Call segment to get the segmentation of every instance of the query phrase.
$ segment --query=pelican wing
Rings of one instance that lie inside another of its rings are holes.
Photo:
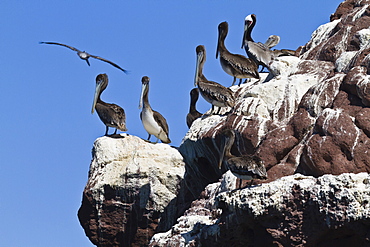
[[[258,64],[261,65],[268,67],[271,62],[273,59],[273,53],[268,47],[263,44],[259,42],[258,43],[249,41],[246,44],[245,49],[248,56]]]
[[[223,59],[231,66],[232,66],[235,71],[239,74],[249,74],[253,77],[257,79],[259,79],[258,67],[256,63],[250,59],[249,59],[242,55],[238,54],[234,54],[234,56],[224,56]]]
[[[163,130],[166,134],[168,137],[169,130],[166,120],[160,113],[154,110],[153,111],[153,116],[155,120]]]
[[[105,103],[98,103],[96,106],[96,110],[99,116],[99,117],[104,124],[110,127],[114,127],[119,129],[122,131],[126,131],[126,118],[125,114],[124,109],[119,106],[115,104],[110,104],[103,102]]]
[[[92,57],[96,59],[98,59],[102,61],[106,62],[117,68],[121,70],[125,73],[128,73],[127,70],[126,70],[122,68],[116,64],[108,60],[98,56],[92,55],[89,56]]]
[[[266,178],[267,176],[266,170],[262,162],[259,161],[250,156],[246,155],[238,157],[236,157],[229,159],[228,160],[229,169],[241,175],[245,175],[260,179],[262,178]]]
[[[207,82],[202,82],[199,88],[200,91],[202,96],[210,103],[214,105],[222,107],[222,105],[227,106],[233,107],[235,104],[234,93],[230,89],[223,86],[215,82],[211,81],[205,81]],[[217,102],[220,104],[215,104],[215,102]]]
[[[293,50],[286,49],[276,50],[277,49],[273,50],[273,54],[278,57],[281,56],[296,56],[296,52],[297,51]]]
[[[51,44],[63,46],[68,48],[72,50],[78,52],[82,52],[76,48],[73,47],[65,44],[53,42],[38,42],[41,44]]]

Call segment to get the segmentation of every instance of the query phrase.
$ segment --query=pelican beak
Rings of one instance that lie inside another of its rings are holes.
[[[221,169],[223,161],[225,151],[226,147],[225,143],[224,143],[221,149],[220,157],[219,159],[218,168]]]
[[[197,54],[196,69],[195,74],[194,85],[196,88],[199,77],[199,70],[200,62],[203,56],[203,54],[204,53],[200,52]]]
[[[218,40],[216,54],[216,60],[218,58],[219,50],[220,36],[219,34]]]
[[[245,46],[245,41],[247,33],[248,27],[248,23],[246,20],[244,26],[244,31],[242,41],[241,49],[243,49]]]
[[[140,98],[139,105],[139,109],[142,109],[143,105],[143,100],[144,92],[146,88],[147,84],[144,84],[143,82],[142,86]]]
[[[223,140],[221,146],[222,144],[221,149],[220,158],[218,162],[218,169],[221,169],[222,166],[222,162],[224,159],[226,147],[226,140]]]
[[[96,104],[99,97],[99,94],[101,90],[102,83],[101,82],[97,82],[99,83],[96,83],[96,87],[95,90],[93,103],[91,111],[92,115],[93,114],[95,109]]]

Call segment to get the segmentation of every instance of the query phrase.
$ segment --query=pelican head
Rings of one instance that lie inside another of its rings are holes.
[[[149,84],[150,78],[147,76],[143,76],[142,79],[142,87],[140,99],[139,105],[139,109],[141,109],[143,107],[143,103],[144,95],[148,92],[149,88]]]
[[[105,90],[108,84],[108,76],[105,74],[99,74],[96,78],[96,85],[95,90],[93,103],[91,112],[93,115],[95,108],[96,104],[98,100],[100,97],[101,93]]]
[[[245,21],[244,30],[248,29],[248,26],[249,28],[252,24],[253,22],[254,24],[254,20],[256,20],[255,14],[251,14],[247,16],[246,15]]]
[[[251,14],[245,17],[244,26],[244,32],[243,37],[242,44],[241,48],[244,48],[244,41],[246,38],[247,33],[250,28],[252,25],[252,23],[254,27],[256,21],[256,17],[255,14]]]
[[[225,38],[226,38],[228,31],[228,24],[226,21],[221,23],[218,26],[218,41],[216,55],[216,59],[218,58],[219,50],[220,45],[223,44]]]
[[[273,47],[277,45],[280,41],[280,37],[276,35],[270,35],[267,40],[264,44],[269,48],[271,49]]]
[[[199,73],[203,72],[202,71],[202,67],[204,63],[206,58],[206,54],[205,47],[202,45],[198,45],[196,48],[197,60],[196,64],[196,68],[194,84],[195,88],[197,85],[197,84],[199,77]]]

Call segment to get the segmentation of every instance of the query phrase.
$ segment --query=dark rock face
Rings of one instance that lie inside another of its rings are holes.
[[[338,9],[331,17],[331,22],[321,26],[314,32],[310,41],[296,51],[299,57],[281,57],[272,65],[281,72],[279,77],[257,85],[245,84],[240,87],[232,87],[237,100],[235,110],[222,109],[220,115],[206,115],[194,122],[179,149],[185,163],[185,174],[179,176],[177,195],[169,208],[176,208],[176,212],[169,214],[156,210],[148,211],[141,205],[140,188],[136,188],[137,196],[128,200],[110,198],[108,191],[104,201],[97,201],[89,187],[85,188],[82,205],[79,211],[80,222],[93,243],[99,246],[146,246],[155,232],[173,231],[165,234],[155,234],[150,246],[272,246],[370,246],[369,215],[356,217],[346,215],[349,209],[347,185],[338,189],[334,186],[326,191],[324,196],[301,186],[299,175],[294,175],[292,180],[298,180],[286,191],[280,191],[282,200],[279,207],[265,205],[272,191],[259,194],[248,188],[237,192],[244,195],[243,200],[232,196],[233,188],[229,186],[221,193],[216,186],[205,187],[218,181],[227,170],[226,166],[218,169],[222,138],[220,134],[225,128],[237,130],[236,140],[230,151],[235,155],[247,154],[259,156],[264,162],[268,176],[266,181],[254,180],[252,184],[260,186],[274,185],[270,190],[279,190],[278,178],[283,188],[289,181],[284,178],[299,173],[310,177],[311,185],[320,190],[320,183],[325,184],[325,174],[339,175],[345,173],[370,172],[370,1],[347,0],[339,5]],[[253,197],[264,211],[255,215],[248,200]],[[97,207],[107,208],[104,219],[108,222],[102,222]],[[367,211],[369,202],[366,195],[360,202]],[[120,193],[116,188],[112,188],[114,196]],[[369,184],[366,179],[360,180],[360,184]],[[343,179],[344,183],[351,183],[351,179]],[[173,226],[180,214],[179,223]],[[122,219],[123,214],[131,219]],[[249,192],[258,194],[250,197]],[[338,199],[338,190],[342,193]],[[194,220],[199,215],[200,221]],[[151,197],[150,202],[156,201]]]

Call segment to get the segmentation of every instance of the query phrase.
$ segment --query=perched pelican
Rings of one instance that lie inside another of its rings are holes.
[[[273,60],[278,56],[295,55],[295,51],[286,49],[278,50],[269,50],[275,45],[280,42],[280,36],[271,35],[264,45],[260,42],[254,42],[251,36],[251,33],[256,23],[256,15],[252,14],[245,17],[244,31],[242,43],[242,49],[244,47],[248,57],[252,59],[256,64],[267,68],[273,76],[278,75],[270,67]]]
[[[76,51],[78,56],[82,59],[86,61],[89,66],[90,66],[89,60],[87,60],[91,57],[108,63],[121,70],[125,73],[128,71],[122,68],[116,64],[108,60],[101,57],[89,54],[87,52],[83,51],[81,51],[71,46],[59,43],[53,42],[38,42],[41,44],[51,44],[63,46],[68,48],[74,51]]]
[[[96,86],[95,90],[94,99],[91,112],[93,114],[95,108],[101,121],[106,125],[106,130],[105,135],[108,135],[108,131],[109,127],[115,128],[114,134],[116,134],[118,128],[122,131],[127,131],[125,120],[126,121],[125,111],[119,105],[106,103],[102,101],[100,97],[102,93],[106,88],[108,84],[108,76],[105,74],[99,74],[96,78]]]
[[[223,145],[221,149],[221,154],[219,162],[219,168],[221,168],[223,161],[229,169],[237,178],[241,179],[240,181],[239,188],[240,188],[242,180],[265,179],[267,179],[267,175],[265,167],[261,159],[256,156],[244,155],[238,157],[231,154],[230,150],[235,140],[235,130],[227,129],[222,132],[223,137],[224,135]]]
[[[242,55],[238,54],[233,54],[229,52],[225,46],[224,42],[228,32],[228,22],[221,22],[218,27],[218,41],[216,55],[216,60],[220,54],[220,62],[223,69],[226,73],[234,77],[232,85],[234,85],[236,78],[240,78],[239,85],[240,85],[242,78],[253,78],[260,79],[258,71],[258,67],[256,63],[250,59]]]
[[[203,74],[203,67],[206,60],[206,53],[204,45],[199,45],[196,47],[197,59],[196,68],[195,79],[194,83],[195,87],[198,86],[199,91],[203,98],[208,102],[212,104],[212,114],[214,110],[214,106],[221,107],[234,107],[235,103],[234,94],[230,89],[223,86],[217,83],[218,82],[208,81]],[[217,114],[218,114],[220,110],[219,108]]]
[[[202,116],[202,115],[196,108],[196,103],[198,99],[199,95],[199,91],[198,88],[193,88],[190,92],[190,99],[191,97],[189,113],[187,114],[186,121],[189,128],[190,128],[193,122],[193,121]]]
[[[169,138],[169,129],[166,120],[159,112],[152,110],[148,100],[149,82],[149,77],[145,76],[142,79],[142,88],[141,92],[139,108],[142,108],[140,115],[141,120],[145,129],[149,133],[148,142],[152,134],[157,138],[156,144],[159,138],[163,143],[170,143],[171,141]]]
[[[256,15],[253,14],[249,15],[245,18],[244,32],[242,44],[242,48],[244,47],[247,54],[257,65],[261,65],[268,68],[270,72],[275,73],[270,69],[270,65],[274,58],[274,55],[269,46],[266,45],[259,42],[258,43],[254,42],[254,41],[251,36],[251,33],[256,23]]]
[[[274,35],[270,35],[264,44],[264,46],[268,47],[268,49],[270,49],[277,45],[280,41],[280,36]],[[272,52],[275,57],[278,57],[280,55],[279,50],[276,50],[276,49]],[[261,73],[264,69],[266,67],[262,65],[262,67],[260,71]],[[242,43],[242,47],[243,49],[243,45]]]

